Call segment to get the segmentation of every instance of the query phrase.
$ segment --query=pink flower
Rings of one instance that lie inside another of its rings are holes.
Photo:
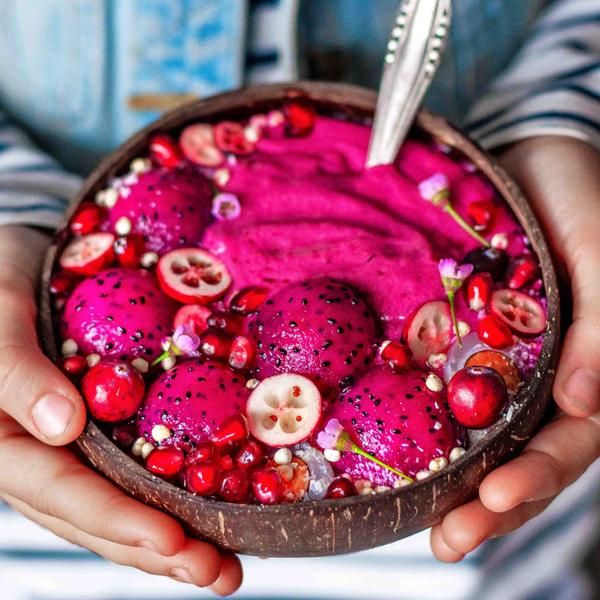
[[[443,205],[448,201],[449,195],[449,182],[446,176],[442,173],[436,173],[421,182],[418,185],[419,192],[422,198],[432,203],[437,206]]]
[[[173,343],[181,353],[192,356],[197,355],[197,351],[200,345],[200,339],[198,335],[196,335],[192,327],[186,323],[177,327],[173,335]]]
[[[212,211],[213,216],[219,220],[230,220],[239,217],[241,213],[241,208],[239,200],[235,194],[229,193],[219,193],[213,198]]]
[[[447,280],[457,280],[461,283],[473,272],[473,265],[467,263],[463,265],[459,265],[455,260],[448,258],[440,259],[438,267],[442,281]]]
[[[339,439],[344,430],[338,419],[330,419],[326,424],[324,430],[318,433],[317,442],[322,449],[335,449]]]

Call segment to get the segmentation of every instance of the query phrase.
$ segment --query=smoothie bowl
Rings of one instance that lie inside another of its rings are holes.
[[[91,416],[78,446],[94,466],[132,495],[181,519],[190,533],[237,552],[266,556],[316,556],[356,551],[392,542],[432,525],[448,511],[472,498],[484,476],[519,451],[539,426],[548,405],[559,339],[558,296],[554,270],[539,226],[514,184],[491,159],[441,118],[422,112],[394,165],[364,170],[375,98],[372,92],[351,86],[301,83],[252,88],[185,105],[140,132],[101,164],[82,189],[48,254],[42,287],[41,330],[45,350],[79,386]]]

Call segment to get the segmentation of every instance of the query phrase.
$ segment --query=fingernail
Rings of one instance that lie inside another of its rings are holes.
[[[33,406],[32,413],[32,419],[37,429],[47,438],[54,438],[60,436],[66,431],[75,411],[74,405],[66,396],[56,393],[52,393],[43,397]]]
[[[597,412],[600,408],[600,373],[588,368],[580,368],[573,373],[568,379],[565,386],[565,394],[570,401],[579,409],[589,414]]]
[[[186,568],[181,567],[177,568],[173,568],[171,571],[171,576],[178,580],[186,583],[193,584],[194,582],[190,573]]]

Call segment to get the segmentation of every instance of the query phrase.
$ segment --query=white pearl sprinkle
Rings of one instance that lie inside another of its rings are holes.
[[[458,331],[461,337],[465,337],[470,331],[470,327],[469,324],[464,321],[458,321],[457,325],[458,329]]]
[[[426,362],[428,366],[434,369],[441,368],[447,361],[447,355],[444,353],[439,353],[435,354],[430,354]]]
[[[147,252],[142,255],[140,259],[140,263],[142,267],[148,269],[152,267],[158,263],[159,257],[156,252]]]
[[[270,127],[276,127],[284,123],[285,118],[282,112],[277,110],[271,110],[267,115],[267,125]]]
[[[106,190],[99,190],[95,195],[95,200],[96,204],[103,207],[106,206],[105,199],[106,194]]]
[[[420,481],[426,479],[432,475],[433,473],[431,470],[425,469],[418,472],[417,471],[416,477],[417,481]]]
[[[153,452],[155,448],[153,444],[149,442],[145,442],[142,446],[141,449],[140,454],[143,459],[145,459]]]
[[[134,456],[141,456],[142,452],[142,447],[146,444],[147,440],[143,437],[138,437],[133,444],[131,451]]]
[[[252,378],[253,379],[249,379],[246,383],[246,388],[249,389],[255,389],[259,384],[260,383],[258,379]]]
[[[93,353],[89,354],[86,358],[87,363],[90,368],[93,367],[98,364],[101,360],[101,356],[99,354]]]
[[[450,463],[454,463],[455,462],[464,455],[466,451],[464,448],[460,447],[456,447],[454,448],[453,448],[449,455],[449,459]]]
[[[367,488],[371,489],[372,488],[372,484],[369,480],[363,479],[359,479],[354,482],[355,484],[356,489],[360,492],[362,489]]]
[[[444,456],[440,457],[437,457],[431,460],[429,464],[429,470],[434,472],[438,472],[444,469],[448,464],[448,460]]]
[[[104,190],[103,197],[103,206],[109,208],[113,208],[116,204],[119,198],[119,193],[116,189],[112,188],[108,188]]]
[[[117,235],[122,236],[126,236],[130,234],[132,230],[132,222],[128,217],[124,216],[119,218],[116,222],[114,226],[114,230]]]
[[[78,346],[75,340],[71,338],[66,338],[62,343],[61,347],[61,351],[63,356],[72,356],[78,353]]]
[[[158,424],[153,427],[151,433],[153,439],[159,444],[171,436],[171,430],[166,426],[162,424]]]
[[[358,491],[359,495],[364,496],[368,495],[372,495],[376,493],[375,490],[370,487],[363,487]]]
[[[220,168],[215,171],[213,175],[213,180],[217,186],[222,187],[226,185],[229,181],[231,176],[229,170],[225,168]]]
[[[398,478],[394,483],[394,489],[397,489],[409,486],[412,482],[408,480],[402,478]]]
[[[149,369],[149,362],[142,358],[136,358],[131,363],[133,367],[142,373],[147,373]]]
[[[250,125],[244,128],[244,135],[245,139],[251,143],[257,143],[260,138],[260,132],[258,128],[254,126]]]
[[[433,392],[438,392],[442,391],[443,387],[443,383],[441,379],[435,373],[430,373],[427,377],[425,384],[428,389]]]
[[[131,161],[130,166],[130,170],[134,173],[139,174],[144,173],[150,170],[152,166],[151,159],[138,157]]]
[[[493,235],[490,241],[491,246],[496,249],[500,249],[505,250],[508,246],[508,237],[506,233],[497,233]]]
[[[286,465],[292,462],[292,454],[289,448],[280,448],[274,453],[273,460],[279,465]]]
[[[383,485],[379,485],[374,488],[374,491],[377,493],[382,493],[390,490],[391,488],[388,486]]]
[[[326,460],[330,462],[337,462],[341,459],[341,455],[340,451],[333,449],[327,448],[329,449],[325,449],[323,453]]]
[[[175,358],[171,356],[168,356],[161,361],[161,367],[166,371],[171,369],[175,366],[176,362]]]

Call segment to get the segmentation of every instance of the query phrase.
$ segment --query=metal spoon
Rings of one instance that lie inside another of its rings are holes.
[[[421,104],[424,95],[438,67],[445,45],[451,17],[451,0],[403,0],[400,5],[388,44],[366,164],[367,168],[393,162]]]

